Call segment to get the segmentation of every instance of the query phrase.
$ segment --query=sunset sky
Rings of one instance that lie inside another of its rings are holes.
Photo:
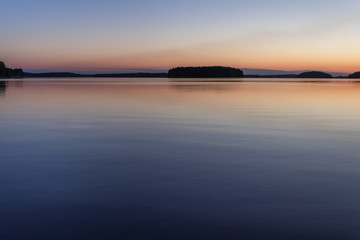
[[[282,70],[317,70],[349,73],[360,70],[360,0],[331,1],[327,0],[224,0],[150,0],[35,0],[1,0],[1,10],[0,59],[10,67],[21,67],[28,71],[118,72],[149,70],[166,70],[175,66],[204,65],[219,65],[243,68],[258,68]]]

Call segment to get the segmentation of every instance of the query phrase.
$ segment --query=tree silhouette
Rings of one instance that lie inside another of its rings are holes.
[[[18,69],[13,69],[7,68],[4,62],[0,61],[0,78],[12,78],[10,77],[16,78],[20,78],[24,77],[24,73],[22,69],[16,68]]]
[[[349,75],[348,77],[351,78],[360,78],[360,72],[356,72],[354,73]]]
[[[327,73],[316,71],[312,71],[308,72],[304,72],[296,76],[296,78],[333,78],[333,76]]]

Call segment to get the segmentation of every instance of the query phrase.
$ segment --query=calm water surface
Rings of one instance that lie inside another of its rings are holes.
[[[285,83],[241,82],[223,83],[169,82],[165,79],[80,80],[72,83],[68,78],[56,81],[9,82],[0,86],[0,240],[46,239],[164,239],[168,240],[187,239],[360,239],[360,85],[356,83]]]

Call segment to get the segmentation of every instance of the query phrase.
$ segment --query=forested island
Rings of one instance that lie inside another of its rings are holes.
[[[18,68],[15,69],[7,68],[4,62],[0,61],[0,78],[20,78],[24,77],[24,73],[22,69]]]
[[[179,67],[171,69],[168,72],[168,78],[242,78],[244,75],[242,70],[234,68],[228,67],[216,66],[212,66],[214,67]]]
[[[295,77],[297,78],[333,78],[333,76],[327,73],[316,71],[308,71],[310,72],[305,72],[300,74]]]

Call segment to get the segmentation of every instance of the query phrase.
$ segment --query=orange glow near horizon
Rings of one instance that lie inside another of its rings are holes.
[[[140,51],[135,51],[134,49],[118,50],[112,45],[95,50],[89,53],[86,48],[80,49],[73,51],[67,50],[62,47],[50,51],[42,50],[36,53],[40,46],[34,50],[28,48],[24,49],[25,54],[20,56],[14,55],[1,59],[10,67],[15,68],[19,67],[29,71],[40,69],[55,71],[71,71],[75,72],[90,71],[96,72],[125,71],[129,69],[140,69],[167,70],[174,67],[183,66],[226,66],[239,68],[268,69],[276,70],[297,71],[313,70],[333,72],[352,73],[360,70],[358,64],[360,61],[360,57],[346,47],[331,51],[331,45],[323,45],[322,49],[315,48],[304,50],[304,48],[294,49],[291,48],[292,44],[282,45],[276,42],[268,46],[262,42],[255,42],[253,45],[251,39],[236,44],[232,41],[228,41],[209,44],[185,46],[184,47],[153,50],[145,50],[151,48],[150,43]]]
[[[11,68],[22,68],[29,71],[40,69],[54,71],[71,71],[75,72],[90,71],[96,72],[123,71],[130,69],[142,69],[165,70],[180,66],[227,66],[231,67],[296,71],[312,70],[333,72],[352,73],[360,70],[360,58],[357,53],[360,49],[356,38],[349,40],[342,37],[334,43],[334,39],[322,38],[304,37],[297,39],[297,35],[288,37],[285,33],[280,36],[267,35],[244,38],[225,39],[217,41],[209,40],[194,44],[184,44],[176,47],[162,39],[164,46],[160,46],[155,40],[132,43],[125,43],[119,47],[112,39],[106,44],[102,42],[87,43],[83,40],[71,41],[67,39],[57,39],[61,44],[56,47],[53,43],[41,42],[30,44],[24,44],[17,50],[18,54],[14,54],[8,50],[1,56],[3,61]],[[348,44],[337,44],[344,42]]]
[[[64,71],[92,71],[96,72],[119,71],[125,71],[131,69],[141,69],[166,70],[180,66],[226,66],[238,68],[269,69],[274,70],[297,71],[313,70],[334,72],[351,73],[360,70],[359,62],[360,58],[348,58],[343,56],[337,57],[307,57],[297,56],[292,58],[289,56],[277,56],[273,57],[267,56],[259,56],[255,55],[246,57],[246,56],[237,57],[224,55],[204,56],[197,54],[193,57],[189,56],[174,56],[154,53],[156,54],[132,55],[116,58],[100,58],[86,59],[76,58],[64,60],[56,58],[49,60],[37,59],[33,61],[22,60],[18,61],[4,61],[9,67],[18,68],[18,67],[29,70],[44,69]]]

